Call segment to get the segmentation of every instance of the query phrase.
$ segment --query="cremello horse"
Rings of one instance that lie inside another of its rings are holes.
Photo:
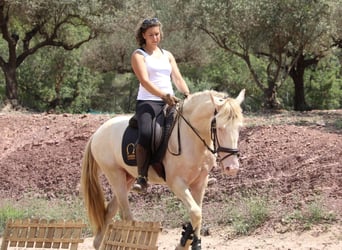
[[[168,149],[163,160],[163,165],[165,166],[166,180],[158,176],[151,166],[149,170],[149,183],[165,184],[184,204],[189,214],[190,222],[176,249],[188,249],[192,244],[192,249],[201,250],[200,233],[202,218],[202,202],[207,184],[209,172],[216,163],[222,167],[224,174],[236,174],[239,167],[238,156],[238,147],[239,128],[242,124],[243,117],[240,105],[244,99],[245,91],[241,91],[237,98],[229,98],[223,93],[208,90],[190,95],[183,103],[182,109],[178,109],[179,117],[176,121],[175,128],[171,133],[168,144]],[[81,186],[90,222],[95,234],[94,247],[98,250],[107,225],[119,211],[122,220],[134,220],[129,205],[128,194],[137,175],[137,168],[125,165],[121,152],[121,143],[124,131],[128,124],[130,116],[117,116],[105,122],[92,136],[87,143],[82,164]],[[98,176],[100,170],[104,173],[112,187],[113,197],[106,207],[104,196]],[[181,150],[180,154],[174,154]]]

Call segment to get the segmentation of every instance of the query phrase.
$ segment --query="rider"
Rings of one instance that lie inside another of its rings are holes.
[[[146,192],[147,188],[147,178],[149,163],[151,155],[152,127],[152,120],[162,109],[165,104],[173,106],[178,102],[178,98],[174,96],[171,80],[180,92],[186,96],[189,95],[189,89],[180,72],[174,57],[169,51],[160,48],[159,44],[163,37],[162,28],[162,23],[156,18],[142,20],[136,33],[136,38],[140,48],[135,50],[131,57],[131,64],[134,72],[140,83],[137,97],[136,108],[136,114],[139,130],[138,135],[138,139],[135,152],[137,161],[138,171],[138,177],[132,189],[139,192]]]

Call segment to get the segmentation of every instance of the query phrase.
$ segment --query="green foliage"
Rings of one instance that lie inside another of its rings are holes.
[[[228,53],[237,56],[246,63],[256,85],[262,92],[261,96],[264,100],[266,107],[278,107],[278,101],[282,98],[276,95],[288,76],[289,68],[294,67],[299,55],[310,56],[308,55],[324,56],[325,52],[331,45],[329,23],[330,17],[329,6],[323,1],[296,1],[292,0],[260,1],[241,1],[237,0],[231,1],[204,1],[197,1],[197,8],[192,14],[192,19],[196,19],[195,25],[205,32],[222,48]],[[296,85],[303,82],[295,82]],[[284,91],[289,95],[289,91]]]
[[[88,223],[88,228],[90,229],[89,223],[85,213],[83,201],[78,197],[73,197],[72,199],[64,200],[49,200],[37,198],[32,199],[32,197],[25,197],[27,198],[18,201],[10,200],[2,200],[0,204],[0,234],[2,233],[5,227],[7,220],[12,219],[38,218],[51,219],[55,219],[76,220],[80,219],[86,223]],[[87,232],[90,233],[90,230]]]
[[[327,212],[322,202],[318,197],[301,209],[296,209],[290,213],[285,216],[282,220],[283,225],[284,224],[300,224],[300,227],[307,230],[312,228],[313,225],[316,225],[322,223],[331,223],[336,220],[336,216],[335,214],[331,212]]]
[[[163,225],[172,228],[179,227],[182,223],[186,221],[190,221],[190,218],[185,206],[174,194],[167,189],[166,189],[161,193],[157,192],[153,195],[149,195],[149,197],[143,201],[140,199],[136,199],[131,197],[130,202],[132,209],[134,209],[134,215],[135,219],[144,221],[147,218],[152,221],[162,221]]]
[[[231,96],[235,96],[243,89],[247,89],[247,95],[243,105],[244,111],[255,111],[260,109],[263,101],[260,89],[259,89],[254,85],[249,71],[244,63],[236,57],[228,54],[219,49],[216,48],[211,50],[211,57],[206,64],[199,67],[195,65],[181,63],[180,67],[188,85],[192,93],[193,92],[202,91],[206,89],[213,89],[219,91],[227,92]]]
[[[189,215],[183,203],[177,198],[173,196],[169,197],[164,197],[163,199],[163,203],[165,206],[165,214],[175,214],[179,216],[180,217],[180,221],[189,221],[190,219]],[[172,226],[177,226],[176,222],[174,221],[175,224],[171,225]]]
[[[27,217],[28,217],[27,213],[24,211],[14,207],[12,205],[8,204],[7,204],[0,207],[0,233],[4,231],[6,224],[9,219],[21,219]]]
[[[44,111],[52,109],[62,112],[80,113],[90,108],[92,95],[96,92],[97,86],[101,80],[98,74],[95,74],[86,68],[78,66],[78,60],[80,51],[75,51],[67,53],[62,50],[54,48],[46,48],[36,53],[33,57],[29,58],[20,68],[18,72],[18,78],[20,94],[22,105],[38,111]]]
[[[116,113],[129,113],[134,112],[135,108],[136,97],[139,84],[136,78],[132,73],[120,74],[111,73],[102,74],[102,82],[98,86],[98,91],[92,95],[91,100],[91,109],[103,112]]]
[[[342,130],[342,118],[338,119],[336,119],[333,123],[333,125],[336,129],[341,130]]]
[[[2,22],[0,32],[2,35],[0,41],[0,66],[5,76],[6,83],[6,98],[13,101],[18,100],[22,103],[24,103],[21,99],[25,97],[25,94],[19,95],[20,90],[34,89],[31,86],[19,86],[18,81],[18,67],[23,64],[26,60],[44,48],[49,47],[58,47],[70,51],[78,48],[100,34],[111,31],[109,23],[113,20],[113,14],[115,11],[116,1],[96,1],[80,0],[60,1],[24,0],[22,1],[15,0],[1,2],[0,14]],[[60,95],[62,79],[57,78],[64,78],[63,73],[59,70],[64,67],[62,57],[56,57],[58,61],[53,65],[58,67],[54,69],[57,75],[55,87],[57,98],[51,102],[53,110],[60,105]],[[40,90],[35,90],[38,94],[29,97],[34,100],[44,95],[44,101],[51,99],[50,91],[47,92],[45,88]],[[66,101],[69,103],[79,95],[79,90],[76,83],[72,83],[72,87],[73,91],[71,101]],[[40,103],[36,105],[38,110],[46,108]],[[46,85],[41,82],[36,85],[40,87]],[[69,95],[71,91],[65,91]]]
[[[18,56],[25,51],[23,39],[34,23],[43,24],[43,30],[30,40],[29,47],[32,48],[44,39],[44,35],[52,34],[54,25],[65,18],[70,17],[58,30],[55,37],[66,45],[71,45],[97,34],[96,40],[82,46],[76,51],[65,51],[49,48],[40,48],[25,59],[18,69],[19,93],[20,104],[38,111],[46,111],[53,109],[58,112],[68,112],[79,113],[91,110],[120,113],[133,112],[138,83],[132,72],[130,64],[130,55],[136,47],[134,36],[137,23],[146,17],[156,16],[163,22],[164,36],[161,46],[173,53],[192,92],[210,89],[228,92],[232,96],[236,95],[242,88],[246,88],[246,99],[243,105],[244,111],[260,111],[265,101],[265,92],[269,86],[275,85],[276,97],[283,108],[291,109],[294,104],[294,86],[291,80],[287,78],[287,71],[296,55],[296,51],[300,45],[305,46],[303,53],[307,56],[314,55],[321,51],[330,51],[330,39],[332,35],[338,42],[340,31],[340,17],[337,10],[339,6],[336,1],[312,1],[277,0],[273,1],[223,1],[179,1],[173,0],[156,2],[152,0],[143,2],[134,0],[124,1],[68,1],[16,0],[11,2],[10,23],[11,31],[19,36],[16,52]],[[336,59],[330,56],[320,62],[316,68],[307,68],[305,76],[305,95],[308,105],[316,109],[332,109],[341,108],[341,66]],[[4,39],[0,39],[0,55],[5,61],[8,57],[8,44]],[[5,78],[0,74],[0,104],[5,100]],[[341,49],[334,49],[333,53],[340,59]],[[208,28],[212,33],[204,33],[202,27]]]
[[[267,198],[262,196],[255,195],[250,193],[246,194],[242,194],[227,201],[226,207],[224,208],[225,212],[221,214],[224,216],[220,219],[220,223],[224,225],[230,224],[233,229],[235,234],[242,235],[247,235],[249,234],[259,227],[260,227],[269,219],[272,208]]]
[[[308,103],[315,109],[336,109],[341,108],[342,104],[342,77],[341,66],[337,58],[332,56],[321,59],[317,67],[306,75],[306,91]]]

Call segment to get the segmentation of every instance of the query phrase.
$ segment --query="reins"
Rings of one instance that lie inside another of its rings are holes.
[[[211,148],[201,136],[198,132],[191,124],[183,115],[182,113],[183,109],[183,101],[182,103],[179,110],[179,108],[177,108],[175,109],[177,113],[177,131],[178,147],[178,151],[179,152],[175,153],[168,151],[173,155],[177,156],[181,155],[182,151],[180,140],[181,140],[180,135],[180,124],[179,120],[180,116],[185,122],[197,136],[203,143],[204,145],[211,153],[215,154],[216,152],[216,150]],[[216,113],[216,110],[215,111]]]

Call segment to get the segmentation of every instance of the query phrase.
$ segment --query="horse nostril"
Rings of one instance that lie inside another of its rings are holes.
[[[227,167],[229,166],[225,167],[225,173],[230,176],[236,176],[239,171],[239,170],[238,166],[237,168],[231,166]]]

